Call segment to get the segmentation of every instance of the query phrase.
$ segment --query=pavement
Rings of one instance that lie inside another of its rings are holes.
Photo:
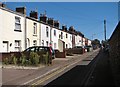
[[[81,55],[68,56],[65,58],[56,58],[53,60],[53,64],[50,66],[46,66],[38,68],[20,68],[20,69],[12,67],[10,68],[2,68],[2,85],[5,86],[11,85],[13,86],[28,85],[34,81],[38,81],[36,80],[41,79],[46,76],[62,68],[71,66],[75,64],[80,61],[81,61],[86,58],[90,57],[92,54],[96,54],[96,56],[99,52],[99,49],[95,50],[92,52],[85,53]]]
[[[102,86],[113,87],[117,87],[115,83],[113,75],[112,70],[110,63],[109,55],[108,52],[101,51],[98,57],[98,61],[96,63],[93,71],[89,77],[87,84],[88,87],[88,85],[92,87],[93,86],[99,87],[97,86],[102,87]],[[119,85],[118,87],[120,87]]]

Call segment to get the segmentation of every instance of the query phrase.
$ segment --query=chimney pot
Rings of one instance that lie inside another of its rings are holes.
[[[49,22],[47,23],[51,25],[54,26],[54,22],[53,18],[48,18],[47,22]]]
[[[44,14],[40,14],[40,21],[46,23],[47,21],[47,16]]]
[[[32,17],[36,19],[38,19],[38,12],[34,11],[31,11],[30,13],[30,17]]]

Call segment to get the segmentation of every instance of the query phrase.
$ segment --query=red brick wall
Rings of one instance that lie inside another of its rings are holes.
[[[21,55],[21,53],[19,52],[10,52],[8,53],[0,53],[0,61],[1,61],[5,58],[10,58],[10,55],[13,54],[17,57],[19,58]]]
[[[56,58],[66,58],[66,52],[65,51],[63,52],[56,52],[55,55]]]
[[[116,81],[117,82],[115,83],[120,85],[120,22],[119,22],[111,37],[109,41],[110,49],[109,53],[110,55],[110,59],[112,70]]]

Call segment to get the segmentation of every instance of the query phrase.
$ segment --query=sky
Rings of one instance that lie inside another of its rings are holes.
[[[106,20],[107,38],[108,39],[109,39],[113,32],[118,22],[118,3],[116,2],[6,2],[7,7],[13,10],[17,7],[25,6],[27,11],[27,16],[29,16],[30,11],[34,11],[34,10],[38,11],[39,17],[40,15],[40,14],[45,12],[46,10],[47,17],[52,18],[54,18],[54,20],[59,20],[60,24],[60,26],[65,25],[67,25],[68,29],[70,26],[74,26],[75,30],[82,32],[88,39],[99,39],[100,41],[104,39],[104,20]]]

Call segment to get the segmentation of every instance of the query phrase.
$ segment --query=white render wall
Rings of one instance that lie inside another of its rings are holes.
[[[85,38],[83,38],[83,46],[85,46]]]
[[[93,45],[91,44],[91,40],[88,39],[88,46],[89,46]]]
[[[67,39],[68,48],[72,48],[72,34],[68,33],[67,32],[68,36],[68,41]]]
[[[2,34],[0,36],[2,36],[2,41],[1,39],[2,43],[2,47],[3,45],[3,41],[8,41],[8,52],[13,51],[11,52],[15,51],[15,40],[20,40],[21,42],[21,50],[22,52],[25,48],[25,43],[24,45],[25,41],[24,36],[24,31],[25,25],[24,27],[25,23],[25,17],[24,19],[23,15],[16,14],[15,12],[9,12],[5,10],[0,11],[2,12],[2,17],[1,15],[2,19],[2,33],[1,31]],[[22,32],[16,31],[14,31],[15,27],[15,16],[18,17],[20,17],[21,29]],[[11,47],[10,45],[11,43]],[[2,50],[3,52],[3,49]]]
[[[44,41],[44,46],[47,46],[46,43],[47,40],[49,45],[50,43],[50,26],[49,26],[45,24],[40,23],[42,24],[40,24],[41,32],[41,44],[40,42],[41,46],[43,46],[42,42],[43,44],[43,39]],[[46,27],[48,27],[48,38],[46,35]]]
[[[0,52],[2,52],[3,49],[3,47],[2,47],[2,36],[4,35],[2,34],[3,24],[2,25],[3,17],[2,16],[4,15],[2,14],[2,10],[0,9]],[[1,8],[1,7],[0,7]]]
[[[73,48],[72,47],[72,34],[69,33],[61,30],[59,30],[59,32],[60,36],[62,31],[63,33],[63,39],[60,38],[60,41],[61,39],[64,43],[65,41],[65,48]],[[67,37],[66,39],[66,35],[67,33]],[[66,46],[67,43],[67,47]]]
[[[78,35],[76,35],[75,38],[75,46],[82,46],[82,37]]]
[[[64,32],[64,36],[65,48],[73,48],[72,47],[72,35],[70,33],[66,32]],[[66,39],[66,35],[67,33],[67,37]],[[67,47],[66,46],[67,43]]]
[[[33,45],[34,44],[33,41],[36,40],[37,42],[36,46],[37,45],[38,46],[40,46],[40,23],[31,19],[26,18],[28,19],[26,19],[26,23],[27,27],[26,25],[27,35],[27,48],[35,45]],[[33,27],[34,25],[35,22],[37,25],[37,34],[36,35],[33,33],[34,29]]]
[[[55,28],[52,28],[51,37],[52,35],[52,45],[53,49],[59,49],[58,46],[58,42],[59,34],[59,30]],[[54,29],[56,32],[56,37],[54,34]],[[56,42],[56,47],[55,45]]]

